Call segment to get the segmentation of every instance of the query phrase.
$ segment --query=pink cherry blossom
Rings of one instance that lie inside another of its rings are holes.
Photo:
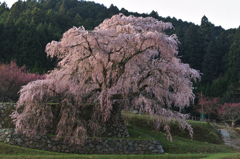
[[[240,103],[224,103],[224,105],[220,105],[218,111],[217,110],[218,114],[218,115],[220,118],[221,119],[225,121],[231,121],[232,123],[231,122],[232,127],[234,126],[236,121],[240,119]]]
[[[53,41],[46,46],[46,52],[51,57],[57,57],[59,60],[58,66],[48,74],[45,80],[40,80],[30,83],[21,89],[17,109],[14,115],[17,127],[17,131],[29,135],[35,135],[39,132],[46,133],[47,128],[54,119],[53,113],[50,111],[50,107],[47,103],[51,101],[59,103],[59,119],[56,132],[58,137],[64,136],[72,142],[77,143],[83,142],[89,130],[98,130],[99,126],[99,122],[104,123],[108,120],[111,115],[113,108],[113,103],[118,102],[121,109],[129,110],[133,108],[138,110],[142,113],[146,113],[158,118],[171,138],[168,123],[173,119],[177,119],[180,125],[183,129],[188,128],[191,136],[193,135],[192,127],[184,120],[188,115],[182,114],[171,110],[171,106],[182,107],[189,106],[190,102],[194,100],[195,96],[193,93],[192,80],[200,79],[199,71],[190,68],[188,64],[183,64],[177,56],[177,52],[179,42],[176,35],[167,36],[163,30],[174,28],[171,23],[166,23],[150,17],[145,18],[141,17],[127,16],[120,14],[107,19],[92,31],[88,31],[81,27],[78,28],[74,27],[67,31],[59,42]],[[93,113],[87,120],[83,117],[87,103],[94,103]],[[81,136],[81,138],[76,138],[76,136]],[[22,112],[18,111],[23,108]]]
[[[38,79],[43,79],[46,77],[43,75],[41,75],[30,73],[27,70],[25,66],[19,68],[15,62],[13,61],[12,61],[8,64],[0,64],[0,101],[9,102],[13,102],[17,101],[18,97],[18,92],[21,88],[24,84],[25,85],[31,81],[34,81]]]

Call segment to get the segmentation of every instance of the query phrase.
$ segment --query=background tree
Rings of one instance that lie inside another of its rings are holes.
[[[228,63],[229,73],[234,74],[232,75],[236,77],[234,78],[230,81],[235,83],[239,81],[240,69],[240,27],[239,27],[236,32],[233,43],[230,48],[228,55]]]
[[[202,79],[204,83],[212,83],[212,79],[213,80],[217,78],[218,78],[219,74],[218,75],[220,69],[219,67],[220,63],[217,58],[217,54],[215,44],[211,41],[208,46],[206,52],[205,56],[204,54],[204,59],[202,64],[202,68],[203,74]]]
[[[82,26],[83,22],[83,21],[82,17],[78,14],[77,13],[73,20],[73,24],[77,26],[76,27]]]
[[[210,114],[213,113],[215,114],[216,113],[219,100],[219,97],[215,97],[215,98],[202,95],[203,94],[198,94],[198,105],[195,106],[195,110],[200,113],[207,113],[208,115],[208,121],[210,121]]]
[[[32,74],[28,72],[24,66],[19,68],[15,62],[11,62],[10,64],[0,64],[0,101],[5,102],[11,102],[9,101],[16,102],[18,99],[19,95],[18,93],[22,86],[25,85],[30,82],[39,79],[44,79],[44,76],[41,76],[37,74]]]
[[[226,68],[227,62],[227,53],[229,52],[230,44],[231,44],[230,42],[230,38],[226,36],[228,35],[223,31],[217,38],[216,41],[216,53],[217,59],[219,62],[219,69],[220,69],[218,74],[223,76],[226,71],[227,67]]]
[[[119,13],[119,9],[115,6],[114,6],[112,3],[109,8],[110,13],[109,16],[110,17],[114,15]]]
[[[228,103],[236,103],[240,102],[239,98],[240,96],[240,82],[239,84],[240,76],[240,71],[239,67],[240,59],[239,52],[240,54],[240,37],[239,39],[240,33],[240,28],[238,28],[235,33],[235,36],[231,37],[231,38],[233,42],[230,47],[229,50],[228,55],[227,53],[225,57],[227,61],[226,67],[225,78],[226,82],[227,81],[225,84],[227,88],[225,90],[223,94],[222,101]]]
[[[231,126],[234,127],[236,121],[240,119],[240,103],[224,103],[224,105],[220,105],[220,106],[217,112],[218,112],[218,116],[225,121],[231,121]]]
[[[214,38],[212,33],[213,27],[212,29],[213,25],[208,19],[205,15],[204,15],[201,20],[201,24],[199,29],[199,33],[201,37],[203,40],[203,46],[205,50],[203,51],[206,52],[206,50],[210,42],[214,40],[215,36]]]
[[[6,2],[2,2],[4,3],[0,3],[0,16],[4,11],[8,11],[9,9],[7,6]]]
[[[185,35],[183,43],[183,53],[182,58],[183,62],[189,63],[191,67],[195,69],[200,70],[202,69],[202,65],[204,54],[203,48],[201,44],[202,44],[202,40],[200,35],[198,33],[198,28],[192,24],[188,29]]]
[[[46,46],[46,51],[48,55],[52,57],[57,56],[59,60],[58,67],[51,72],[45,80],[39,80],[28,84],[21,89],[20,96],[16,110],[13,115],[16,120],[16,131],[31,136],[35,136],[38,132],[42,133],[46,133],[48,127],[51,123],[53,119],[53,114],[50,105],[46,104],[50,101],[59,103],[59,108],[60,119],[57,125],[56,133],[58,138],[63,136],[71,142],[80,143],[85,140],[88,129],[94,130],[98,128],[99,122],[105,123],[114,111],[114,105],[121,109],[129,110],[133,108],[138,110],[142,113],[147,113],[158,118],[159,122],[163,123],[165,131],[170,135],[168,123],[174,118],[178,121],[181,128],[188,128],[191,137],[193,133],[190,126],[184,119],[189,116],[171,110],[173,105],[182,108],[189,105],[194,99],[194,95],[192,91],[192,80],[200,78],[199,72],[190,68],[188,64],[183,64],[177,56],[177,51],[178,41],[176,35],[167,36],[163,31],[172,28],[171,23],[164,23],[153,18],[149,17],[145,18],[141,17],[126,16],[119,14],[107,19],[92,31],[87,31],[82,27],[78,28],[74,27],[65,33],[61,41],[53,41]],[[83,118],[90,114],[83,114],[86,104],[84,103],[95,103],[92,116],[87,118]]]

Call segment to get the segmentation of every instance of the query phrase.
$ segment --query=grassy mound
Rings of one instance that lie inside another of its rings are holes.
[[[215,144],[207,142],[203,142],[195,140],[190,140],[192,139],[177,136],[173,136],[173,142],[167,140],[166,134],[162,132],[156,132],[154,131],[141,129],[137,127],[133,126],[128,126],[130,135],[139,135],[138,138],[141,139],[152,139],[159,140],[164,149],[165,153],[174,154],[195,154],[218,153],[233,153],[237,151],[233,148],[222,144]],[[138,136],[134,136],[135,139]]]
[[[210,143],[218,144],[222,144],[223,142],[220,132],[217,131],[214,126],[206,122],[194,121],[188,121],[189,123],[192,127],[194,132],[193,139],[193,140]],[[147,115],[141,115],[129,113],[123,112],[125,113],[122,113],[124,118],[126,119],[126,123],[131,126],[137,127],[137,128],[145,130],[149,130],[157,132],[155,129],[155,121],[152,119],[148,119],[151,118]],[[176,121],[173,121],[170,126],[170,129],[172,136],[185,138],[187,139],[191,139],[191,138],[187,129],[183,130],[181,130]],[[161,130],[160,128],[159,133],[163,133],[164,132],[162,128]]]

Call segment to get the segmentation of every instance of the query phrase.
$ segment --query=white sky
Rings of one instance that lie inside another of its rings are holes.
[[[201,19],[205,14],[211,23],[212,23],[216,26],[221,26],[225,29],[234,28],[238,28],[240,24],[240,0],[90,0],[97,3],[104,4],[107,8],[112,4],[118,7],[118,9],[124,8],[129,11],[133,12],[144,13],[149,13],[153,10],[157,11],[160,16],[165,17],[169,16],[174,17],[178,19],[182,19],[184,21],[192,22],[196,24],[200,25]],[[9,7],[18,0],[5,0]],[[0,0],[2,3],[4,0]]]

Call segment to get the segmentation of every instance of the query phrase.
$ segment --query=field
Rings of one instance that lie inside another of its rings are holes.
[[[73,159],[77,158],[96,159],[94,158],[108,159],[112,158],[115,159],[119,158],[124,159],[130,158],[143,159],[149,159],[156,158],[169,159],[171,158],[176,159],[201,158],[216,159],[214,158],[225,159],[240,158],[240,154],[238,150],[226,145],[224,145],[221,136],[214,126],[205,122],[195,122],[189,121],[192,126],[194,130],[194,135],[193,139],[190,138],[187,131],[182,131],[178,129],[177,123],[173,122],[171,126],[172,133],[173,137],[173,142],[167,140],[166,134],[161,130],[158,131],[154,130],[153,125],[151,120],[147,120],[148,116],[144,115],[139,115],[133,114],[123,113],[124,118],[128,119],[127,122],[128,128],[131,138],[135,139],[158,140],[160,141],[166,154],[158,155],[82,155],[74,154],[58,153],[39,150],[24,148],[16,146],[8,145],[0,142],[0,158],[8,159],[17,158],[69,158]]]

